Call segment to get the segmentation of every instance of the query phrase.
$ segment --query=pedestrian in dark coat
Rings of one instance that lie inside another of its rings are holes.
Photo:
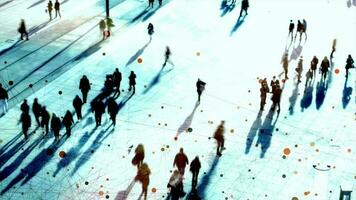
[[[49,127],[50,115],[48,111],[47,111],[45,106],[43,106],[41,112],[41,127],[44,128],[45,128],[45,134],[46,136],[49,132]]]
[[[295,40],[299,32],[300,39],[300,41],[302,36],[303,30],[303,25],[300,20],[298,20],[297,27],[297,33],[295,34],[295,38],[294,38]]]
[[[200,98],[202,93],[205,89],[205,87],[206,83],[202,81],[198,78],[197,83],[196,81],[196,85],[198,96],[198,102],[200,102]]]
[[[75,110],[77,117],[78,120],[81,120],[82,118],[82,109],[83,103],[81,99],[77,94],[73,101],[73,106]]]
[[[72,114],[68,109],[64,117],[63,118],[62,122],[66,129],[66,133],[67,137],[70,137],[71,135],[71,127],[74,123],[73,116]]]
[[[295,69],[297,73],[297,80],[299,84],[301,82],[301,78],[303,70],[303,58],[301,57],[298,63],[298,65],[296,69]]]
[[[121,92],[120,93],[120,88],[122,77],[122,75],[118,68],[116,68],[113,74],[113,84],[114,82],[115,91],[113,97],[116,98],[120,96]]]
[[[242,0],[241,4],[241,8],[239,17],[241,17],[243,12],[245,12],[245,15],[248,15],[248,12],[247,12],[249,5],[249,1],[247,0]]]
[[[57,115],[53,113],[51,120],[51,128],[54,134],[56,142],[57,141],[58,141],[60,136],[61,122],[60,118],[56,116]]]
[[[28,112],[24,112],[21,114],[20,121],[22,124],[22,131],[26,140],[28,139],[28,131],[31,126],[31,118]]]
[[[135,93],[136,78],[136,75],[132,70],[129,77],[129,89],[128,89],[130,92],[133,87],[133,93]]]
[[[285,80],[289,79],[288,78],[288,65],[289,67],[288,53],[286,53],[283,58],[282,63],[284,64],[282,64],[285,76]]]
[[[314,56],[311,62],[311,69],[313,72],[314,79],[316,76],[316,71],[318,63],[318,58],[315,56]]]
[[[21,19],[20,25],[18,29],[18,33],[19,32],[21,36],[20,37],[21,40],[23,40],[23,37],[26,36],[26,40],[29,40],[28,34],[25,23],[24,19]]]
[[[8,108],[8,104],[7,102],[9,97],[7,91],[3,88],[1,82],[0,85],[0,107],[2,110],[1,114],[5,114],[7,112]]]
[[[105,107],[104,103],[100,100],[96,100],[93,105],[93,111],[95,116],[96,126],[100,126],[101,125],[102,117],[102,116],[105,111]]]
[[[87,75],[85,75],[81,78],[79,88],[81,90],[83,98],[83,103],[86,103],[87,99],[87,97],[88,93],[91,88],[90,83],[87,77],[85,76]]]
[[[56,0],[55,5],[54,3],[55,13],[55,17],[56,19],[58,13],[59,17],[61,17],[60,10],[60,2],[59,4],[58,0]]]
[[[29,113],[30,108],[28,104],[26,99],[25,98],[22,104],[21,103],[20,110],[24,113]]]
[[[191,163],[190,166],[190,170],[192,173],[192,189],[196,189],[197,184],[198,180],[198,176],[200,168],[201,168],[201,164],[198,156],[197,155]]]
[[[174,160],[173,167],[176,166],[177,166],[178,169],[181,175],[184,175],[186,165],[190,164],[189,163],[188,159],[184,152],[183,148],[180,148],[180,152],[177,154],[176,155]]]
[[[291,39],[293,42],[293,33],[295,26],[295,25],[291,19],[290,22],[289,27],[289,31],[288,38],[290,34],[291,35]]]
[[[150,37],[150,42],[152,40],[152,36],[154,32],[154,27],[152,23],[149,23],[147,28],[148,32],[148,34]]]
[[[273,94],[271,99],[272,99],[273,104],[271,110],[274,111],[276,107],[277,106],[278,106],[278,110],[277,111],[279,115],[280,111],[280,105],[281,95],[282,91],[279,84],[278,84]]]
[[[47,10],[49,14],[50,20],[52,20],[52,16],[53,4],[51,0],[49,0],[48,4],[47,5]]]
[[[326,56],[325,56],[321,63],[320,67],[322,75],[322,80],[325,80],[328,72],[329,71],[330,63]]]
[[[222,154],[223,149],[224,151],[224,144],[225,140],[224,138],[225,126],[224,128],[225,121],[221,121],[221,124],[219,125],[214,133],[214,138],[217,142],[217,156],[221,156]]]
[[[116,102],[113,97],[110,97],[107,101],[107,111],[114,126],[116,125],[116,118],[118,111],[118,104]]]
[[[260,111],[263,111],[264,109],[264,107],[266,103],[267,94],[269,91],[269,89],[266,80],[265,83],[261,84],[260,93],[261,100],[260,103]],[[271,80],[271,86],[273,82]],[[272,85],[272,89],[273,91],[273,87]]]
[[[354,68],[355,68],[354,63],[354,61],[351,55],[348,55],[348,58],[347,58],[345,67],[346,73],[345,77],[348,78],[349,70],[349,69]]]
[[[42,106],[38,103],[38,99],[36,98],[35,98],[33,103],[32,106],[32,110],[35,117],[35,119],[38,125],[39,128],[41,124],[40,123],[40,119],[42,108]]]
[[[169,47],[170,46],[166,46],[165,55],[165,61],[163,65],[163,67],[165,67],[167,63],[167,62],[173,66],[174,66],[174,64],[170,59],[170,57],[172,53]]]
[[[132,163],[133,165],[137,165],[138,171],[139,169],[143,163],[144,157],[145,157],[145,153],[143,144],[139,144],[136,148],[135,151],[135,155],[133,159],[132,158]]]
[[[162,0],[158,0],[160,8],[162,5]]]

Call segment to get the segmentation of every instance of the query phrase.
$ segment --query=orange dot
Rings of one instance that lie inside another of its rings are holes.
[[[310,191],[305,191],[307,192],[304,192],[305,197],[306,196],[310,194]]]
[[[152,188],[151,192],[152,191],[154,193],[158,190],[156,188]]]
[[[103,191],[99,191],[99,196],[103,196],[104,194],[104,192]]]
[[[65,157],[66,153],[64,151],[60,151],[59,154],[60,157],[63,158]]]
[[[335,69],[335,73],[337,74],[341,71],[338,69],[339,68]]]
[[[285,148],[283,151],[283,152],[285,155],[289,155],[291,152],[292,151],[288,148]]]
[[[138,58],[137,61],[140,65],[141,64],[143,60],[141,59],[143,58]]]

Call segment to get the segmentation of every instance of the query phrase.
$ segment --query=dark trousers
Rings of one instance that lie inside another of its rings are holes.
[[[198,179],[198,177],[199,171],[194,171],[196,172],[192,172],[192,189],[195,189],[197,185]]]
[[[78,120],[82,119],[82,115],[81,108],[75,108],[75,110]]]
[[[26,36],[26,40],[28,40],[28,33],[29,32],[25,31],[21,33],[21,35],[20,39],[23,40],[23,37]]]
[[[82,89],[83,103],[86,103],[88,94],[88,91],[83,91]]]
[[[67,137],[70,137],[71,135],[71,126],[66,126],[66,133]]]
[[[60,10],[55,10],[55,18],[56,18],[58,14],[60,18],[61,17]]]

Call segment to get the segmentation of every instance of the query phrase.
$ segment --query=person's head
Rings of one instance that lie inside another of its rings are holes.
[[[225,121],[223,119],[221,122],[221,125],[224,125],[225,123]]]
[[[277,76],[273,76],[273,79],[277,78],[275,77]]]
[[[325,55],[324,60],[327,60],[327,56],[326,57]]]
[[[114,70],[119,71],[119,69],[117,68]]]
[[[38,102],[38,99],[36,98],[35,97],[34,102]]]
[[[22,102],[27,103],[27,99],[23,99],[25,100]]]
[[[197,156],[196,155],[195,160],[199,160],[199,156]]]
[[[85,75],[84,74],[82,78],[86,79],[88,77]]]
[[[290,20],[290,23],[294,22],[292,21],[294,20]]]
[[[184,151],[184,149],[182,148],[180,148],[180,153],[183,153]]]
[[[178,176],[180,173],[177,169],[173,171],[173,175],[176,176]]]
[[[352,58],[351,53],[350,55],[349,53],[348,58]],[[1,85],[0,84],[0,86],[1,86]]]
[[[68,110],[67,109],[66,114],[70,114],[72,113]]]

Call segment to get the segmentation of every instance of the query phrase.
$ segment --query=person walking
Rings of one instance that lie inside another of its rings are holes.
[[[283,57],[282,63],[283,63],[282,65],[283,67],[285,78],[286,81],[288,78],[288,68],[289,62],[288,57],[288,53],[286,53]]]
[[[24,19],[21,19],[20,25],[18,29],[18,31],[20,34],[20,39],[23,40],[23,37],[26,36],[26,40],[29,40],[28,33],[26,27],[26,25]]]
[[[198,156],[196,156],[193,160],[190,165],[190,170],[192,173],[192,189],[195,190],[197,185],[199,172],[201,167],[201,164]]]
[[[303,29],[303,25],[300,20],[298,20],[297,25],[297,31],[295,35],[294,41],[295,41],[298,34],[299,32],[300,40],[301,41]]]
[[[330,64],[330,63],[327,57],[325,56],[321,63],[320,68],[322,75],[321,79],[325,81],[326,79],[327,74],[329,70]]]
[[[162,0],[158,0],[159,4],[159,7],[163,6],[162,5]]]
[[[300,59],[298,63],[297,68],[295,69],[297,73],[297,82],[299,83],[301,82],[301,78],[303,70],[303,57],[300,57]]]
[[[245,12],[245,15],[248,15],[248,12],[247,11],[249,7],[249,1],[247,0],[242,0],[241,4],[241,8],[239,18],[241,17],[243,12]]]
[[[31,126],[31,118],[28,112],[22,112],[19,122],[23,123],[22,124],[22,131],[24,135],[26,141],[28,138],[28,131]]]
[[[310,67],[313,72],[314,79],[316,77],[316,73],[318,62],[319,62],[317,57],[315,56],[314,56],[311,62],[311,63]]]
[[[45,106],[43,106],[41,110],[41,127],[44,128],[45,128],[45,134],[46,136],[49,132],[49,127],[50,115],[48,111],[47,111]]]
[[[264,107],[266,103],[267,94],[269,91],[268,84],[267,86],[267,81],[265,78],[265,81],[262,81],[260,91],[260,95],[261,99],[260,104],[260,111],[263,111],[264,109]],[[274,82],[272,82],[273,80],[271,81],[272,89],[273,87]]]
[[[113,97],[110,97],[107,101],[107,111],[114,126],[116,125],[116,118],[118,111],[118,104],[116,102]]]
[[[55,5],[54,3],[55,14],[55,18],[57,18],[57,14],[61,19],[60,8],[60,2],[59,4],[58,0],[56,0]]]
[[[101,33],[103,38],[101,39],[104,40],[106,39],[105,29],[106,31],[106,23],[104,19],[101,19],[99,23],[99,25],[100,33]]]
[[[75,110],[77,117],[77,118],[79,122],[82,118],[82,109],[83,103],[81,99],[77,94],[73,101],[73,106]]]
[[[170,190],[170,199],[173,200],[179,200],[179,198],[185,194],[183,190],[183,176],[178,170],[174,170],[171,176],[167,185],[167,189],[168,187]]]
[[[55,137],[55,141],[59,141],[60,133],[61,125],[61,121],[59,117],[58,118],[54,112],[51,119],[51,128],[53,132]]]
[[[87,99],[88,93],[91,88],[90,83],[86,75],[83,75],[83,76],[80,81],[79,89],[81,90],[83,99],[83,100],[84,105],[87,101]]]
[[[35,117],[35,119],[38,125],[39,128],[41,124],[40,123],[40,119],[42,108],[42,106],[38,103],[38,99],[36,98],[35,98],[33,103],[32,106],[32,111]]]
[[[52,20],[52,16],[53,4],[51,0],[49,0],[47,6],[47,10],[49,14],[50,20],[51,21]]]
[[[3,113],[5,115],[8,110],[8,104],[7,102],[9,98],[7,91],[3,88],[2,84],[0,82],[0,109],[2,110],[0,114],[0,117]]]
[[[348,57],[346,61],[345,70],[346,70],[346,74],[345,76],[347,80],[349,73],[349,69],[354,68],[355,68],[354,63],[354,61],[351,55],[348,55]]]
[[[27,99],[24,99],[22,104],[20,106],[20,110],[24,113],[29,113],[30,108],[27,102]]]
[[[170,57],[172,53],[169,47],[170,46],[166,46],[165,55],[165,61],[163,65],[163,67],[165,67],[167,63],[167,62],[173,66],[174,66],[174,64],[170,59]]]
[[[136,75],[132,70],[129,77],[129,87],[128,91],[132,91],[130,90],[133,89],[133,94],[135,94],[136,77]]]
[[[147,200],[148,184],[149,186],[150,179],[149,177],[151,173],[151,171],[148,166],[147,163],[143,163],[140,167],[135,178],[137,181],[141,182],[142,186],[142,190],[141,197],[142,195],[144,196],[144,200]]]
[[[335,51],[336,51],[337,39],[334,39],[332,45],[332,51],[330,55],[330,59],[332,59]]]
[[[217,156],[221,156],[222,154],[223,149],[224,151],[224,135],[225,129],[224,124],[225,126],[225,121],[221,121],[220,125],[219,125],[214,133],[214,138],[217,142]]]
[[[271,99],[273,103],[272,107],[271,108],[271,109],[273,112],[278,105],[278,109],[277,111],[279,115],[280,111],[280,105],[281,95],[282,91],[279,84],[276,87],[276,88],[273,94]]]
[[[294,22],[291,20],[290,19],[289,30],[288,38],[291,34],[291,41],[293,41],[293,34],[295,26]]]
[[[62,121],[64,126],[66,129],[66,133],[67,137],[70,137],[71,135],[71,127],[74,123],[73,116],[72,114],[68,109]]]
[[[135,151],[135,155],[133,159],[132,158],[132,163],[133,165],[137,165],[137,169],[139,170],[143,163],[144,157],[145,157],[145,153],[143,144],[139,144],[136,148]]]
[[[206,83],[202,81],[198,78],[197,82],[196,83],[197,92],[198,96],[198,102],[200,102],[201,95],[204,90],[205,90],[205,87]]]
[[[154,27],[152,23],[149,23],[147,28],[148,32],[148,34],[150,37],[150,42],[152,40],[152,36],[154,32]]]
[[[180,149],[179,153],[177,153],[174,160],[173,167],[176,166],[177,166],[178,169],[181,175],[184,175],[186,165],[190,164],[189,163],[188,159],[184,152],[183,148],[180,148]]]
[[[97,99],[93,105],[93,110],[95,117],[96,125],[97,127],[101,125],[102,117],[102,116],[105,111],[105,106],[103,102],[99,99],[98,100]]]
[[[113,97],[116,98],[118,98],[120,96],[121,92],[120,93],[120,88],[122,77],[122,75],[118,68],[116,68],[113,74],[113,80],[114,86],[115,88]]]
[[[305,40],[307,40],[307,31],[306,33],[307,29],[307,23],[305,19],[303,19],[303,21],[302,25],[303,23],[302,34],[304,33],[305,35]]]

